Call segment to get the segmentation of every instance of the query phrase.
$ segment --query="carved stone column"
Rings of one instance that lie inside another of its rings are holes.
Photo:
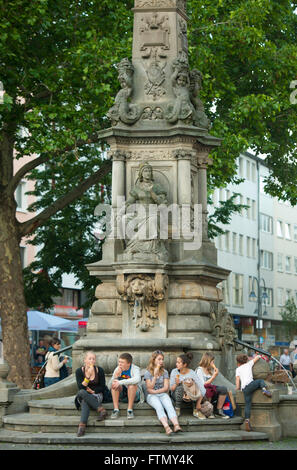
[[[202,218],[203,222],[202,233],[203,233],[202,238],[203,241],[208,241],[208,220],[207,215],[208,217],[207,202],[207,167],[212,163],[208,156],[208,151],[199,154],[198,159],[198,203],[202,205]]]
[[[112,181],[116,181],[118,183],[112,185],[112,207],[115,208],[117,207],[117,197],[125,197],[125,166],[126,154],[122,150],[117,150],[111,153],[113,162],[112,171]]]

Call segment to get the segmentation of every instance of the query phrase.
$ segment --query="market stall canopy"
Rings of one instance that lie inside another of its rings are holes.
[[[76,323],[65,319],[41,312],[33,310],[27,311],[28,323],[28,329],[32,331],[32,330],[43,331],[73,331],[73,332],[77,331],[77,327],[71,324]],[[1,322],[0,324],[0,332],[1,330]]]
[[[64,326],[62,323],[61,327],[63,328],[63,331],[78,331],[78,328],[87,326],[88,318],[81,318],[83,319],[73,320],[75,321],[64,320]]]

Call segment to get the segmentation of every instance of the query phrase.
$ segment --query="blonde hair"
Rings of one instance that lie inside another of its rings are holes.
[[[90,350],[91,351],[86,351],[84,354],[84,355],[83,359],[85,363],[85,361],[88,355],[90,355],[90,354],[95,356],[95,360],[96,359],[96,355],[94,351]]]
[[[157,357],[161,355],[164,359],[164,353],[158,350],[154,352],[153,352],[150,359],[147,369],[151,374],[152,375],[154,375],[155,361]],[[160,375],[163,375],[164,373],[164,366],[160,367]]]
[[[212,372],[211,362],[214,360],[214,355],[209,352],[205,352],[207,353],[204,353],[200,361],[199,366],[205,369],[210,373]]]

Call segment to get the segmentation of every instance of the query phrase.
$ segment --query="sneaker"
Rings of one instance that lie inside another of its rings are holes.
[[[181,416],[180,415],[180,408],[175,407],[175,409],[177,417]]]
[[[224,414],[223,410],[222,409],[218,409],[217,412],[217,414],[220,418],[225,419],[229,419],[230,417],[228,415]]]
[[[272,392],[264,388],[262,390],[263,395],[264,395],[269,398],[273,397],[272,396]]]
[[[119,409],[115,409],[115,411],[114,409],[111,415],[111,419],[117,419],[120,415],[120,411]]]
[[[251,430],[250,423],[249,419],[246,419],[244,423],[245,427],[245,431],[250,432]]]
[[[199,410],[195,409],[193,412],[193,416],[201,420],[207,419],[206,418],[206,416]]]
[[[134,417],[134,413],[133,410],[127,410],[127,419],[134,419],[135,415]]]
[[[215,419],[215,415],[214,414],[210,414],[212,415],[208,416],[208,419]]]

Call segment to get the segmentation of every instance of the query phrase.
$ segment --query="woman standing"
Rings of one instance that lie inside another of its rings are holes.
[[[168,423],[167,414],[169,419],[174,424],[174,433],[183,431],[178,423],[178,419],[171,400],[168,394],[169,388],[169,376],[168,371],[164,369],[164,354],[158,350],[152,354],[147,370],[144,375],[144,379],[146,382],[146,402],[155,409],[158,417],[164,428],[167,435],[169,435],[173,432]]]
[[[58,354],[55,355],[53,354],[61,349],[61,341],[57,338],[54,337],[50,342],[48,351],[46,355],[45,354],[45,359],[47,362],[45,367],[44,384],[45,387],[52,385],[60,381],[60,370],[63,366],[63,365],[67,363],[68,359],[66,356],[60,363],[59,359]]]
[[[228,393],[227,388],[223,386],[218,386],[213,384],[214,379],[218,376],[219,371],[215,365],[214,361],[214,357],[211,353],[207,352],[203,354],[199,366],[195,371],[199,379],[203,382],[206,389],[206,395],[212,403],[217,400],[217,412],[220,418],[229,419],[229,416],[225,415],[222,408],[225,402],[226,397]],[[213,414],[208,418],[214,418]]]
[[[102,407],[103,398],[103,394],[105,387],[105,377],[104,370],[100,367],[95,366],[96,358],[95,353],[89,351],[85,353],[84,362],[84,366],[77,369],[76,372],[76,380],[79,391],[75,399],[75,404],[78,410],[81,406],[81,417],[77,435],[79,438],[85,434],[85,430],[90,412],[91,409],[95,410],[99,413],[98,420],[100,421],[104,420],[107,415],[106,410]]]
[[[172,397],[175,403],[175,407],[177,416],[179,416],[184,393],[183,382],[191,378],[195,383],[200,391],[200,397],[196,400],[192,400],[193,408],[193,416],[202,419],[207,419],[201,411],[201,404],[202,400],[205,395],[206,391],[204,387],[203,382],[192,369],[188,368],[193,356],[190,352],[179,356],[176,361],[176,368],[172,370],[170,377],[170,386]]]

